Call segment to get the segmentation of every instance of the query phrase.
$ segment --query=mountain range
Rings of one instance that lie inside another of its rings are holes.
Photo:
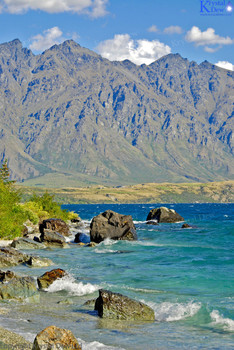
[[[234,113],[234,72],[220,68],[206,61],[199,64],[191,62],[177,54],[170,54],[161,58],[149,65],[138,66],[127,60],[120,62],[112,62],[70,40],[54,46],[39,55],[35,55],[17,39],[0,45],[0,161],[7,159],[13,178],[28,185],[64,187],[96,183],[115,185],[148,182],[203,182],[227,180],[233,179],[234,169],[233,155],[234,151],[233,129]]]

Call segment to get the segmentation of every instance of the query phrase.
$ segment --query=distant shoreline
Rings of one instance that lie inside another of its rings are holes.
[[[38,194],[48,191],[49,193],[54,195],[56,200],[64,204],[94,204],[101,203],[106,204],[111,203],[121,204],[148,203],[234,203],[234,183],[233,179],[228,181],[203,183],[149,183],[133,185],[117,186],[92,185],[84,187],[68,187],[64,186],[63,188],[30,187],[20,184],[19,187],[22,191],[25,199],[29,198],[34,192]]]

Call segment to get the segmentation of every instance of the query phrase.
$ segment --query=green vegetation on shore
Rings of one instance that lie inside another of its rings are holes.
[[[32,193],[28,200],[24,203],[20,203],[22,200],[22,195],[23,191],[16,186],[14,181],[9,180],[10,175],[6,159],[6,161],[4,161],[0,170],[0,238],[12,239],[16,237],[21,236],[24,228],[23,223],[28,220],[35,224],[44,219],[53,217],[68,220],[78,216],[77,214],[61,209],[61,205],[54,200],[54,196],[46,192],[42,194]]]
[[[53,188],[48,188],[22,187],[24,190],[24,200],[28,198],[34,193],[40,194],[43,191],[47,191],[53,195],[55,199],[61,203],[67,204],[84,203],[157,203],[182,203],[197,202],[201,203],[212,202],[230,203],[234,202],[234,181],[225,181],[223,182],[197,183],[179,183],[175,184],[165,183],[150,183],[134,185],[113,187],[100,185],[96,185],[84,187],[77,187],[61,188],[57,189]]]

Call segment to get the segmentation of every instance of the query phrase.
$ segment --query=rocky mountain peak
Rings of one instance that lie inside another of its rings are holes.
[[[0,107],[0,159],[7,157],[15,179],[22,180],[37,178],[36,183],[47,185],[50,181],[55,182],[57,178],[62,185],[74,183],[80,179],[84,182],[114,184],[169,181],[205,181],[229,179],[233,177],[233,131],[234,105],[233,96],[234,84],[233,75],[206,62],[198,65],[183,58],[178,54],[170,54],[149,65],[138,66],[129,61],[112,62],[70,40],[59,45],[55,45],[40,55],[34,56],[31,51],[23,48],[21,42],[17,41],[0,45],[0,93],[2,98]]]

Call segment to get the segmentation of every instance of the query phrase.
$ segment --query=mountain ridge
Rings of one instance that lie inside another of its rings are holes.
[[[234,73],[215,66],[206,61],[199,64],[191,62],[177,54],[170,54],[148,65],[138,66],[128,60],[111,62],[92,51],[82,47],[73,40],[68,40],[61,44],[53,46],[39,55],[35,55],[17,39],[9,43],[0,44],[0,159],[8,158],[13,177],[19,181],[35,181],[44,185],[56,177],[64,178],[65,182],[121,184],[143,182],[159,182],[208,181],[232,179],[234,171],[232,163],[234,148],[232,135],[234,111],[233,82]]]

